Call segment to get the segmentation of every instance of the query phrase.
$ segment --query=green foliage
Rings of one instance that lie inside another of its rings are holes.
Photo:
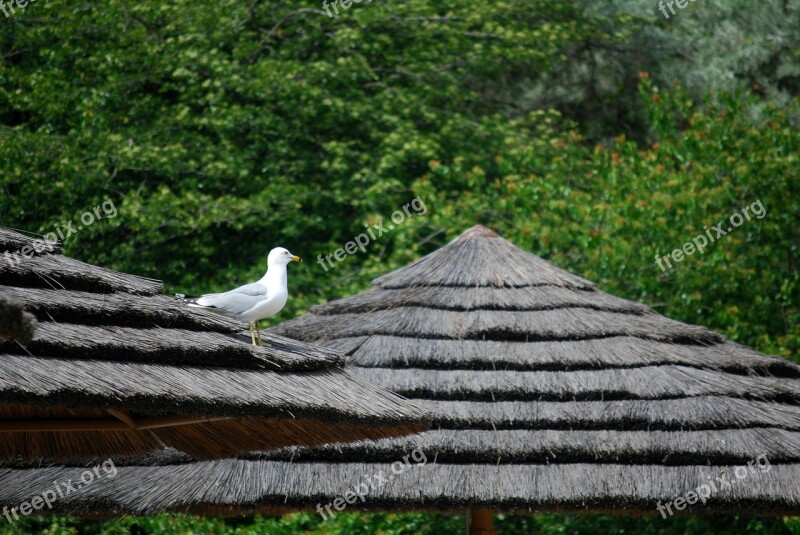
[[[612,1],[578,0],[587,18],[597,21],[612,39],[589,39],[564,46],[562,60],[531,83],[527,81],[516,88],[514,102],[518,110],[557,108],[569,118],[578,121],[583,134],[595,141],[621,134],[640,141],[646,139],[650,125],[646,112],[635,97],[638,72],[649,72],[656,84],[664,86],[679,81],[695,100],[728,92],[753,90],[766,100],[783,105],[800,94],[800,3],[796,0],[691,0],[683,10],[672,4],[676,14],[670,14],[667,0],[663,0],[669,19],[659,10],[662,0],[616,0]]]
[[[164,515],[156,517],[132,518],[103,521],[82,521],[66,518],[28,518],[11,528],[0,525],[0,535],[15,535],[25,533],[45,533],[55,535],[128,535],[133,533],[167,535],[207,534],[228,535],[245,535],[252,534],[287,535],[299,533],[310,535],[402,535],[406,534],[423,535],[435,535],[449,533],[464,533],[464,518],[457,515],[432,515],[420,513],[388,514],[339,514],[333,519],[323,521],[319,515],[312,513],[296,513],[280,517],[264,517],[260,516],[235,518],[200,517],[181,515]]]
[[[640,51],[626,56],[635,63],[630,67],[650,71],[658,83],[664,84],[679,80],[695,96],[720,91],[753,90],[779,104],[785,104],[800,91],[800,32],[800,3],[796,0],[763,0],[756,5],[746,0],[698,0],[689,2],[687,7],[665,17],[659,9],[659,1],[641,0],[620,0],[613,2],[594,2],[583,0],[583,5],[594,14],[610,20],[614,17],[623,21],[616,31],[627,31],[631,48],[626,52]],[[635,26],[625,21],[625,17],[647,21]]]
[[[600,533],[623,535],[705,535],[709,534],[724,535],[754,534],[765,535],[793,535],[798,533],[798,525],[793,518],[764,518],[742,517],[738,515],[718,516],[672,517],[665,519],[658,515],[650,516],[618,516],[593,514],[577,515],[562,515],[548,514],[527,517],[499,515],[495,522],[495,527],[501,535],[558,535],[562,534],[579,535],[594,535]]]
[[[50,535],[182,535],[206,534],[227,535],[290,535],[301,533],[310,535],[463,535],[465,518],[461,515],[442,515],[422,513],[382,514],[364,514],[344,513],[326,521],[312,513],[295,513],[280,517],[213,518],[178,515],[99,521],[82,521],[65,518],[32,518],[22,521],[20,529],[0,526],[0,535],[20,535],[26,533],[40,533]],[[672,517],[664,520],[659,515],[637,516],[621,516],[590,514],[573,515],[555,514],[521,516],[498,514],[493,524],[499,535],[561,535],[594,535],[598,533],[641,535],[706,535],[710,533],[721,535],[800,535],[800,523],[797,518],[758,518],[735,515],[724,516]]]

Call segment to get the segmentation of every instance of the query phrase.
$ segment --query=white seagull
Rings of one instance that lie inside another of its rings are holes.
[[[194,299],[187,299],[182,293],[175,296],[189,302],[189,306],[206,309],[229,317],[247,322],[250,327],[252,345],[262,345],[258,321],[275,315],[282,310],[288,300],[287,273],[287,265],[293,261],[302,261],[299,257],[291,254],[287,249],[280,247],[271,250],[268,256],[268,268],[266,273],[259,281],[244,285],[224,293],[206,294]],[[258,336],[258,344],[256,342],[256,332]]]

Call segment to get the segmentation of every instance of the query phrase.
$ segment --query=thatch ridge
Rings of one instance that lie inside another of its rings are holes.
[[[596,310],[637,314],[651,312],[650,307],[613,296],[595,289],[576,289],[549,285],[517,287],[514,292],[509,292],[506,288],[492,287],[442,287],[422,286],[399,289],[389,289],[377,287],[351,297],[335,300],[325,304],[312,307],[310,313],[321,315],[348,313],[363,313],[400,307],[423,307],[429,309],[457,311],[469,311],[475,309],[521,311],[548,310],[564,308],[584,308]]]
[[[656,464],[597,463],[520,464],[429,464],[414,466],[384,485],[369,490],[364,501],[358,500],[347,511],[383,509],[454,509],[480,503],[493,508],[526,512],[546,510],[636,512],[656,514],[656,503],[671,501],[725,473],[732,479],[737,465],[701,465],[667,466]],[[326,504],[361,482],[374,480],[376,474],[391,474],[390,463],[296,463],[276,461],[227,460],[169,466],[119,466],[115,478],[105,478],[86,487],[80,492],[54,502],[53,513],[86,514],[96,511],[121,515],[147,515],[164,511],[205,514],[231,514],[266,513],[284,508],[313,508],[318,503]],[[770,515],[796,514],[800,506],[800,463],[772,464],[769,471],[763,472],[758,468],[739,484],[719,488],[707,501],[690,507],[687,513],[749,512]],[[48,489],[55,481],[78,480],[84,468],[43,467],[37,470],[0,469],[0,499],[5,503],[19,503],[30,498],[29,489]]]
[[[414,450],[421,450],[430,461],[444,464],[493,463],[530,464],[567,463],[600,463],[661,464],[675,466],[705,463],[711,454],[718,464],[746,463],[753,459],[753,450],[766,455],[771,463],[800,462],[800,432],[766,427],[754,429],[680,430],[521,430],[432,430],[406,437],[321,446],[314,448],[294,447],[257,454],[245,454],[238,457],[245,460],[265,459],[299,462],[329,462],[334,458],[339,462],[384,462],[389,459],[402,459],[403,455]]]
[[[653,313],[635,314],[574,308],[526,311],[488,310],[454,311],[405,306],[363,314],[308,315],[276,326],[272,332],[308,341],[325,341],[333,338],[384,335],[436,339],[525,341],[580,340],[625,336],[682,343],[712,344],[724,341],[721,336],[707,329],[682,323]]]
[[[163,285],[160,281],[138,276],[125,274],[85,263],[62,255],[50,254],[24,258],[17,264],[4,261],[0,262],[0,280],[6,285],[21,287],[74,290],[101,293],[123,292],[138,295],[157,295],[162,293]]]
[[[0,285],[0,293],[23,303],[28,310],[39,316],[43,316],[60,323],[73,323],[76,319],[83,325],[109,325],[129,327],[147,328],[155,326],[166,328],[175,328],[199,331],[210,331],[228,333],[242,328],[241,324],[223,316],[199,310],[191,314],[187,314],[185,305],[164,295],[142,296],[132,300],[128,293],[101,293],[45,288],[35,288]]]
[[[526,400],[562,400],[567,399],[587,401],[609,399],[672,399],[698,396],[719,395],[757,399],[778,400],[800,404],[800,381],[768,377],[752,377],[674,365],[660,365],[635,368],[565,371],[498,371],[350,368],[352,373],[371,383],[408,397],[445,400],[449,399],[501,401]]]
[[[177,411],[188,416],[209,417],[213,415],[233,417],[273,415],[300,417],[336,418],[345,415],[354,422],[401,423],[411,415],[423,418],[414,405],[404,403],[400,396],[379,390],[370,384],[337,368],[315,371],[287,372],[222,368],[180,367],[169,364],[143,364],[72,360],[11,355],[4,355],[0,361],[0,402],[8,403],[60,404],[128,410],[153,415],[173,414]],[[332,400],[341,400],[340,404],[332,405]]]
[[[735,429],[771,427],[800,431],[800,406],[719,395],[709,395],[683,398],[599,401],[527,401],[465,402],[461,400],[428,400],[420,401],[435,418],[432,426],[449,429],[542,429],[672,430]]]
[[[578,340],[534,342],[475,340],[418,339],[405,337],[376,335],[368,337],[338,338],[325,344],[347,354],[349,365],[368,368],[373,367],[440,369],[562,371],[603,368],[619,368],[671,364],[741,373],[795,377],[800,376],[800,366],[788,360],[764,355],[744,346],[729,342],[705,346],[676,344],[625,336]]]
[[[198,332],[179,329],[150,328],[146,329],[115,326],[90,326],[62,323],[42,322],[34,337],[25,349],[10,342],[0,341],[0,353],[11,354],[22,354],[29,352],[48,358],[151,363],[169,362],[173,365],[194,365],[208,367],[264,369],[280,369],[288,371],[326,369],[342,363],[342,356],[328,349],[299,346],[298,342],[270,335],[271,345],[265,348],[255,347],[247,343],[249,339],[243,335],[236,337],[231,333]]]

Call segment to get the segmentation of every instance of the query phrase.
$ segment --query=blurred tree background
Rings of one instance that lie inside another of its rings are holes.
[[[800,0],[698,0],[665,19],[654,0],[473,2],[465,0],[364,1],[329,17],[319,2],[207,1],[40,0],[0,21],[0,224],[43,234],[110,199],[119,215],[94,223],[65,240],[66,253],[89,262],[164,280],[167,292],[195,293],[224,289],[262,276],[269,248],[282,244],[307,261],[290,267],[290,304],[275,322],[303,313],[311,305],[366,289],[372,279],[439,247],[475,223],[483,223],[520,246],[598,283],[604,291],[649,304],[672,318],[708,326],[743,344],[798,361],[800,290],[798,267],[800,240]],[[709,533],[800,533],[796,520],[640,519],[546,515],[502,520],[502,533]],[[283,520],[250,519],[274,533],[461,533],[459,519],[426,515],[342,515],[327,525],[299,514]],[[419,195],[427,208],[327,271],[316,262]],[[664,273],[654,261],[759,200],[767,216],[749,221]],[[236,532],[222,521],[167,517],[143,521],[186,530]],[[53,532],[115,533],[97,525],[50,519],[28,527]]]

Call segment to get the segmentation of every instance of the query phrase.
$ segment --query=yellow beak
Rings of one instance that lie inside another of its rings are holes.
[[[291,260],[297,262],[302,262],[302,259],[300,257],[295,255],[291,257]]]

